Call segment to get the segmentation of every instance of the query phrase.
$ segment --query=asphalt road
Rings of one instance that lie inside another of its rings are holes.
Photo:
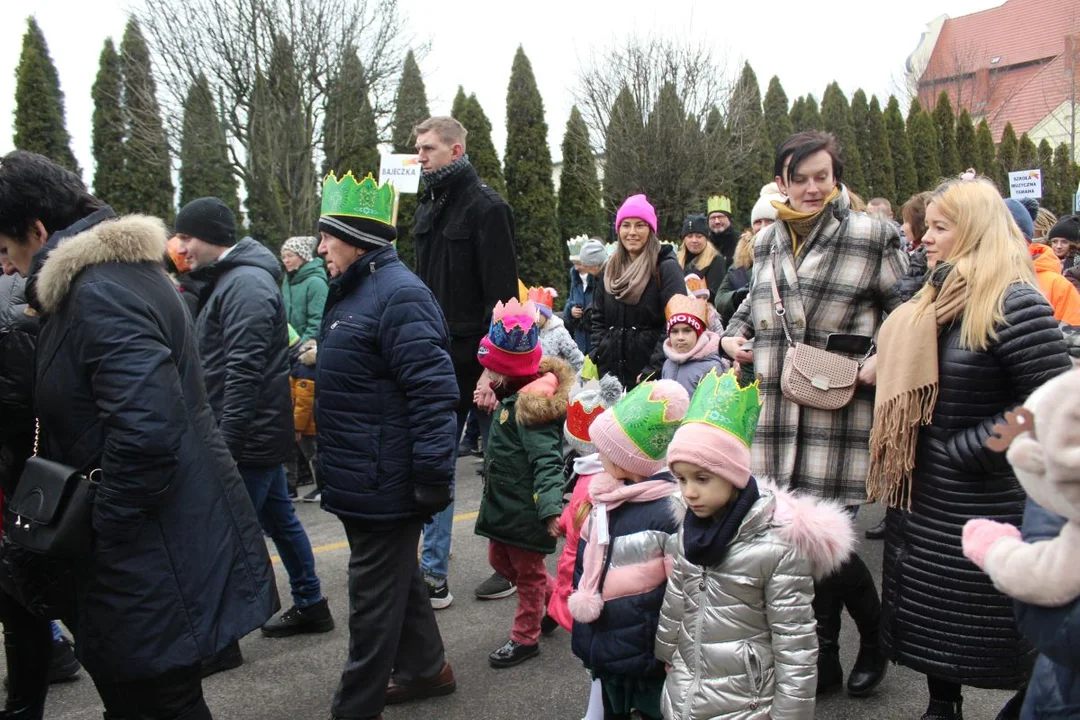
[[[569,635],[561,630],[542,641],[541,655],[515,668],[494,671],[487,664],[487,654],[507,639],[516,603],[514,598],[488,602],[475,601],[472,589],[491,574],[487,562],[487,541],[473,534],[474,517],[479,505],[480,483],[474,458],[463,458],[460,463],[450,582],[455,599],[451,607],[436,614],[458,683],[458,691],[449,697],[386,709],[385,720],[519,720],[525,717],[579,720],[587,702],[588,678],[569,648]],[[203,685],[208,702],[217,720],[324,720],[330,716],[330,703],[346,653],[346,572],[348,552],[340,522],[313,504],[300,504],[297,509],[315,548],[318,570],[338,626],[333,632],[324,635],[268,640],[256,632],[240,642],[246,661],[241,668],[208,678]],[[927,694],[923,677],[896,665],[875,695],[858,701],[840,693],[818,700],[817,718],[876,720],[918,719],[926,708]],[[84,720],[102,718],[101,704],[90,680],[83,674],[77,682],[52,687],[46,717],[52,720]],[[1010,693],[967,689],[964,710],[967,720],[993,719]],[[842,643],[842,661],[847,669],[854,662],[858,639],[851,620],[846,617]],[[882,550],[881,542],[863,540],[859,550],[879,579]],[[871,506],[859,514],[860,531],[880,519],[882,510]],[[287,577],[279,562],[275,564],[281,598],[289,598]],[[555,556],[550,556],[549,567],[554,572]]]

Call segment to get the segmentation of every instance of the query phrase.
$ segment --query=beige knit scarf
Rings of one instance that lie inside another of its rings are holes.
[[[922,292],[936,293],[933,302],[926,311],[920,311],[918,296],[889,314],[879,333],[877,359],[877,383],[872,431],[870,441],[870,465],[867,486],[869,500],[883,502],[889,506],[911,508],[911,478],[914,467],[919,427],[931,422],[938,394],[938,337],[940,329],[950,324],[962,313],[968,297],[966,280],[955,272],[949,272],[939,290],[929,285]]]
[[[613,263],[609,261],[605,270],[604,282],[606,291],[613,295],[619,302],[633,306],[638,303],[651,277],[655,274],[658,264],[658,243],[650,242],[636,258],[621,268],[622,272],[615,276]]]

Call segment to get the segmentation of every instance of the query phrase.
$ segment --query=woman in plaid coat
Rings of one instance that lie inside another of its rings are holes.
[[[725,352],[739,362],[752,362],[761,379],[762,411],[752,450],[754,475],[821,499],[840,501],[854,511],[865,502],[876,361],[872,356],[863,364],[854,400],[843,409],[828,411],[802,407],[784,397],[779,386],[788,343],[773,306],[772,285],[775,276],[792,341],[824,349],[833,334],[861,336],[869,347],[887,313],[902,303],[894,287],[908,267],[895,226],[852,211],[842,184],[843,165],[837,140],[824,132],[794,134],[779,147],[775,162],[776,183],[789,199],[786,204],[775,203],[779,220],[755,238],[751,292],[732,318],[721,344]],[[852,695],[866,695],[884,678],[886,663],[879,643],[880,603],[871,573],[855,554],[835,574],[816,584],[814,605],[819,639],[818,693],[839,687],[843,682],[838,643],[842,608],[846,605],[859,627],[862,644],[847,687]],[[849,338],[847,356],[860,360],[865,353],[854,350],[859,338]],[[753,339],[753,351],[742,350],[743,342]]]

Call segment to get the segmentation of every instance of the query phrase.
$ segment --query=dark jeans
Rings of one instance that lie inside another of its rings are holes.
[[[8,688],[5,709],[10,711],[27,710],[26,718],[43,718],[44,704],[48,689],[48,677],[53,648],[52,633],[49,620],[35,617],[5,593],[0,592],[0,621],[3,625]]]
[[[293,601],[297,607],[306,607],[322,599],[320,581],[316,574],[314,557],[308,537],[296,515],[294,505],[288,496],[285,471],[282,465],[267,467],[238,466],[263,530],[272,540],[288,574]]]
[[[112,683],[94,680],[105,709],[105,719],[110,720],[212,720],[212,715],[204,700],[201,683],[201,664],[175,670],[154,678]]]
[[[369,524],[342,519],[351,549],[348,572],[349,604],[349,652],[332,705],[332,715],[344,718],[371,718],[380,715],[385,703],[386,688],[391,677],[403,684],[438,675],[446,661],[443,643],[416,556],[422,523],[417,521],[372,531]]]

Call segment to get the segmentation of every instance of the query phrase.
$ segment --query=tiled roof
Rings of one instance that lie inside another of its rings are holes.
[[[999,7],[946,20],[924,73],[923,80],[955,76],[958,64],[967,72],[986,67],[1003,67],[1056,56],[1064,50],[1063,37],[1080,30],[1080,5],[1074,0],[1008,0]],[[991,65],[993,58],[1000,58],[997,64]]]
[[[998,7],[945,21],[920,83],[920,99],[925,107],[933,107],[942,89],[949,93],[954,105],[967,108],[976,120],[986,115],[995,140],[999,141],[1006,124],[1011,122],[1017,135],[1028,132],[1070,96],[1064,53],[1067,35],[1080,32],[1080,4],[1075,0],[1008,0]],[[978,95],[974,76],[960,81],[930,82],[988,69],[994,70]]]

